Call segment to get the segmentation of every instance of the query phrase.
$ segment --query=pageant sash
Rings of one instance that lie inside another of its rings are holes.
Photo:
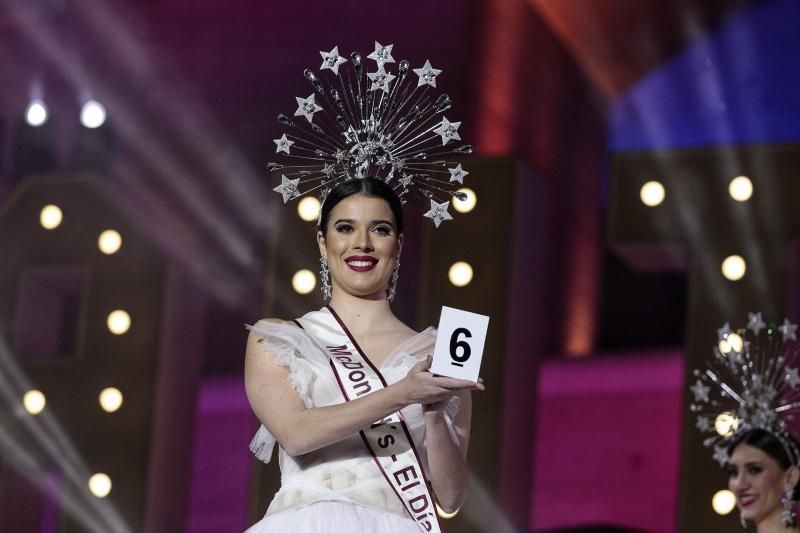
[[[434,500],[416,448],[402,414],[398,411],[364,429],[359,432],[364,442],[380,471],[411,517],[423,532],[441,532],[436,515]],[[295,321],[323,347],[329,356],[330,364],[345,401],[350,401],[386,387],[387,383],[378,370],[363,352],[333,309],[328,307],[309,313]]]

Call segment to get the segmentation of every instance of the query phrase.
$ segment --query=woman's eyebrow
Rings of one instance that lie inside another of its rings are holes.
[[[395,226],[390,222],[392,221],[379,219],[380,220],[374,220],[370,223],[372,223],[372,225],[383,224],[387,224],[393,227]]]

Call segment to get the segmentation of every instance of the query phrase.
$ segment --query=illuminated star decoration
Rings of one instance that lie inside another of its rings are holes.
[[[727,447],[725,446],[715,445],[714,450],[713,459],[717,461],[721,465],[719,466],[724,466],[728,463],[730,458],[728,452]]]
[[[396,76],[386,72],[382,66],[375,72],[367,74],[368,78],[373,82],[369,90],[372,91],[380,89],[387,93],[389,92],[389,84]]]
[[[462,122],[451,122],[445,117],[443,117],[442,121],[438,128],[434,129],[433,132],[442,137],[442,145],[446,145],[450,140],[461,140],[460,136],[457,131],[461,123]]]
[[[417,87],[424,85],[429,85],[435,88],[436,86],[436,77],[442,72],[440,69],[436,69],[432,67],[429,60],[426,60],[425,65],[421,68],[413,69],[413,72],[419,76]]]
[[[284,133],[280,139],[273,139],[277,146],[276,153],[285,152],[286,154],[290,154],[290,148],[294,143],[294,141],[289,140]]]
[[[334,74],[338,74],[338,70],[339,66],[348,61],[339,55],[338,50],[338,46],[335,46],[330,52],[326,52],[320,51],[323,61],[321,66],[321,70],[328,69],[332,70]]]
[[[708,417],[701,416],[697,418],[696,428],[702,432],[708,432],[711,428],[710,419],[709,421]]]
[[[286,203],[291,199],[298,195],[298,187],[300,179],[289,179],[284,175],[281,176],[282,181],[281,185],[277,186],[273,190],[281,194],[283,199],[283,202]]]
[[[709,400],[709,395],[710,387],[704,384],[699,380],[697,380],[696,384],[690,387],[690,389],[694,396],[694,401],[699,402],[699,401],[708,402]]]
[[[395,61],[391,54],[393,45],[383,46],[375,40],[375,50],[370,54],[367,57],[376,61],[380,67],[387,63],[394,63]]]
[[[431,204],[431,209],[423,215],[432,219],[436,227],[438,228],[441,222],[445,220],[452,220],[452,216],[448,213],[449,201],[438,203],[433,200],[430,200]]]
[[[798,326],[789,322],[788,318],[785,318],[783,323],[779,326],[777,328],[783,336],[783,341],[792,340],[797,340],[796,331]]]
[[[462,165],[458,163],[457,167],[448,169],[451,175],[449,182],[457,182],[463,184],[463,178],[470,173],[462,169]]]
[[[298,107],[293,116],[305,116],[309,122],[313,122],[313,114],[323,109],[315,103],[315,96],[313,93],[305,99],[299,97],[295,97],[298,105]]]
[[[766,328],[766,324],[763,320],[761,312],[756,313],[748,312],[748,321],[747,328],[754,332],[757,336],[761,329]]]
[[[718,339],[720,342],[727,339],[727,338],[732,332],[732,331],[728,322],[726,322],[723,326],[723,327],[718,329]]]
[[[800,375],[797,368],[789,367],[787,365],[785,372],[785,378],[786,382],[791,386],[789,387],[796,388],[800,383]]]

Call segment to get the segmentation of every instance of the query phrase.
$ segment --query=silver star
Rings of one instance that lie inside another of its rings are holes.
[[[796,331],[798,326],[789,322],[788,318],[785,318],[783,323],[779,326],[777,328],[783,336],[783,341],[792,340],[797,340]]]
[[[727,337],[732,333],[732,329],[731,331],[728,321],[723,325],[723,327],[718,329],[718,341],[722,342],[720,341],[727,339]]]
[[[435,88],[436,86],[436,77],[442,72],[440,69],[436,69],[432,67],[429,60],[426,60],[425,64],[422,68],[414,69],[412,70],[419,76],[418,83],[418,87],[424,85],[429,85]]]
[[[273,189],[274,191],[279,193],[282,195],[284,203],[286,203],[291,199],[299,195],[297,191],[300,179],[299,178],[291,180],[286,177],[285,175],[281,175],[281,184]]]
[[[436,227],[438,228],[441,222],[445,220],[452,220],[452,216],[448,213],[449,201],[440,204],[431,199],[431,209],[423,215],[432,219]]]
[[[462,169],[462,165],[458,163],[457,167],[448,169],[451,175],[449,182],[457,182],[463,184],[463,178],[470,173]]]
[[[703,432],[708,432],[711,428],[710,420],[704,416],[698,416],[696,424],[697,429]]]
[[[727,447],[718,445],[714,445],[714,450],[713,459],[717,461],[721,465],[719,466],[724,466],[728,463],[730,458],[728,452]]]
[[[329,52],[320,51],[323,61],[320,69],[329,69],[333,71],[333,73],[338,75],[338,70],[339,66],[348,61],[339,55],[338,50],[338,45]]]
[[[800,373],[798,373],[798,369],[796,368],[785,366],[785,379],[788,384],[792,387],[790,388],[796,388],[800,382]]]
[[[404,188],[408,188],[413,180],[413,176],[411,175],[404,174],[401,176],[403,177],[398,180],[400,184],[402,184]]]
[[[462,122],[451,122],[444,116],[442,121],[438,128],[434,129],[433,132],[442,137],[442,145],[446,145],[450,140],[461,140],[460,136],[457,131],[461,123]]]
[[[761,329],[763,329],[767,326],[763,320],[761,312],[755,313],[748,312],[748,321],[747,328],[754,332],[757,336]]]
[[[395,61],[391,55],[393,44],[391,45],[383,46],[375,40],[375,50],[370,54],[367,57],[374,60],[378,63],[379,67],[383,67],[384,63],[394,63]]]
[[[335,165],[325,163],[322,171],[329,179],[334,173],[335,175]]]
[[[290,154],[290,148],[294,143],[294,141],[289,140],[284,133],[280,139],[273,139],[277,146],[276,153],[285,152],[286,154]]]
[[[367,74],[368,78],[373,82],[369,90],[372,91],[380,89],[387,93],[389,92],[389,84],[396,76],[386,72],[381,65],[376,72]]]
[[[697,380],[696,384],[689,388],[694,395],[694,401],[697,402],[701,401],[708,402],[709,398],[708,394],[710,390],[709,386],[703,384],[703,381]]]
[[[295,97],[299,108],[295,111],[294,116],[305,116],[309,122],[313,122],[313,114],[323,109],[315,103],[315,96],[313,93],[305,99],[299,97]]]
[[[347,156],[347,152],[341,149],[337,149],[334,155],[337,161],[337,163],[341,163],[345,160]]]

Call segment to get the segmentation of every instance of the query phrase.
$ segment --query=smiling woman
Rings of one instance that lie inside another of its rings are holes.
[[[282,484],[264,518],[247,531],[254,533],[286,531],[345,532],[362,530],[380,533],[440,531],[435,506],[452,513],[463,504],[468,485],[466,458],[470,430],[471,390],[483,390],[482,383],[435,376],[428,372],[435,336],[433,328],[417,333],[394,316],[389,305],[395,294],[403,242],[403,214],[401,200],[383,180],[370,177],[347,180],[331,190],[321,208],[317,237],[321,257],[323,294],[330,300],[327,306],[290,322],[264,319],[251,328],[245,363],[245,383],[250,404],[263,425],[250,446],[259,459],[269,462],[275,442],[279,444]]]

